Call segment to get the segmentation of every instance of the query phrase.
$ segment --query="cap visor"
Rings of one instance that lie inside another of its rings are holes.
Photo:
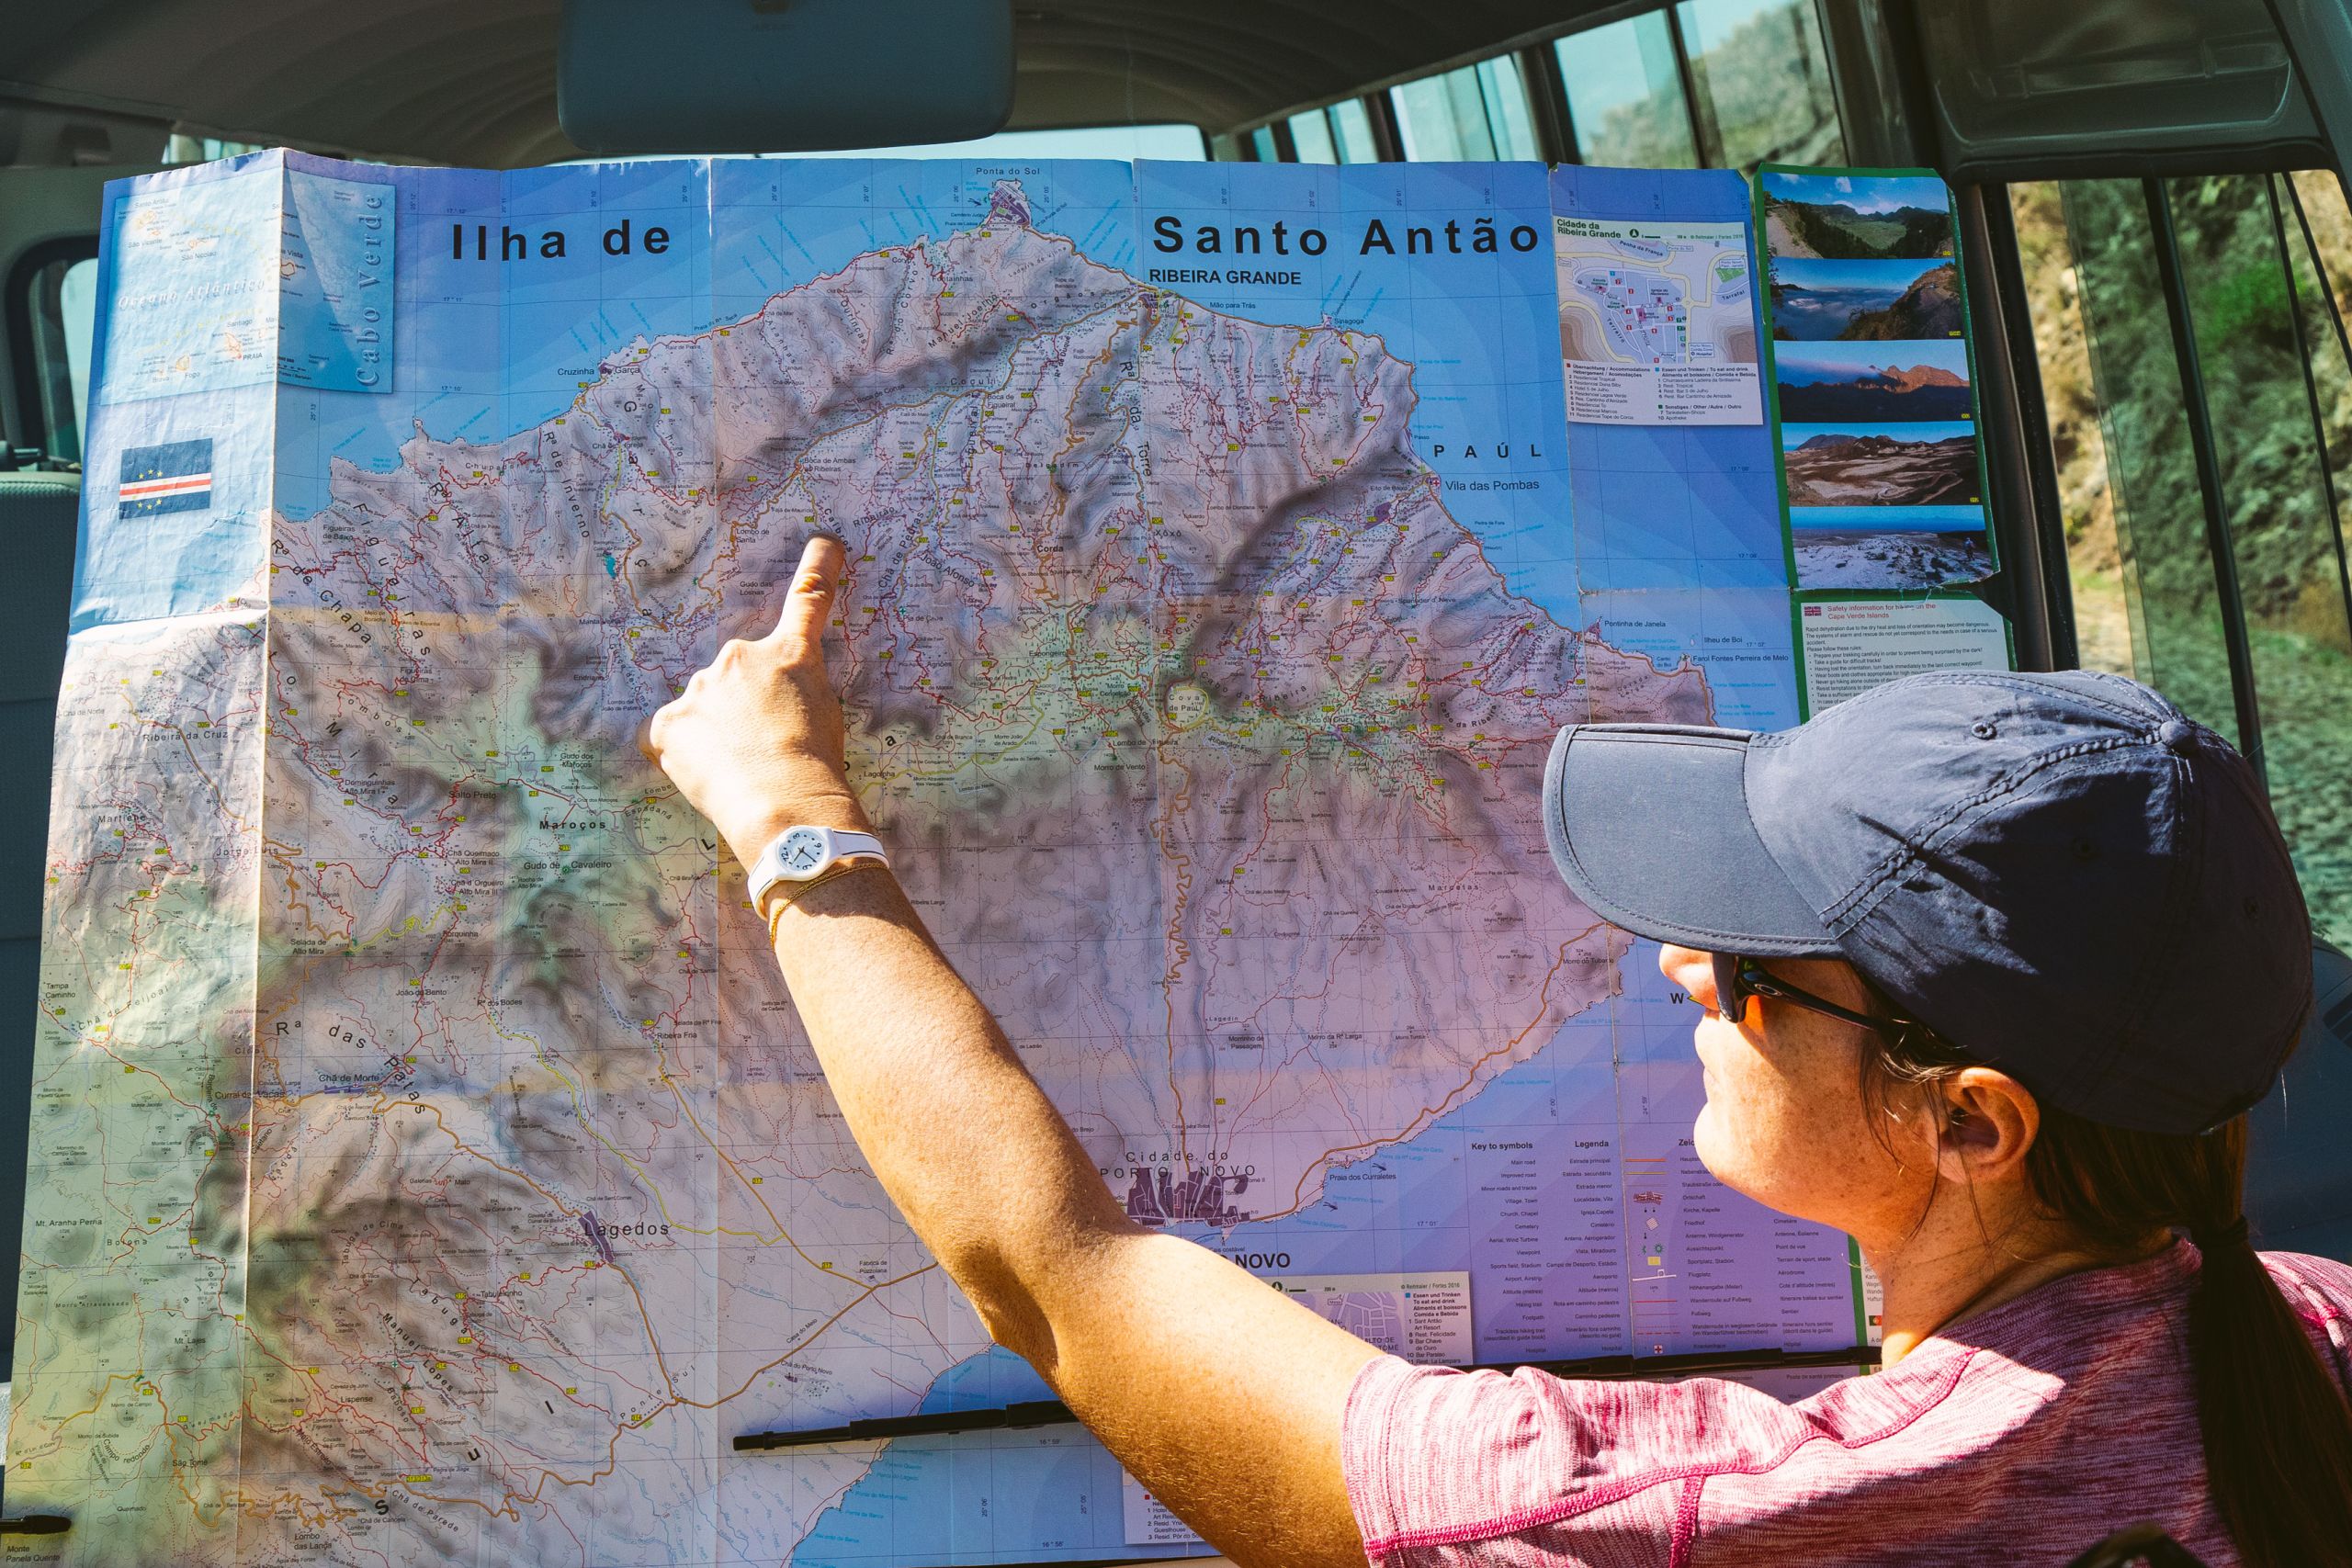
[[[1754,956],[1838,955],[1839,949],[1819,916],[1797,892],[1760,840],[1747,812],[1744,784],[1748,736],[1742,731],[1679,726],[1571,725],[1558,733],[1544,779],[1544,822],[1551,856],[1568,886],[1595,914],[1639,936],[1711,951],[1733,951]]]

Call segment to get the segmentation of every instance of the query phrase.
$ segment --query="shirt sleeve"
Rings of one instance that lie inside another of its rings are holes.
[[[2261,1255],[2274,1280],[2312,1338],[2324,1364],[2348,1395],[2352,1397],[2352,1267],[2327,1258],[2292,1253],[2267,1252]]]
[[[1391,1356],[1369,1363],[1352,1386],[1344,1418],[1343,1458],[1346,1483],[1370,1562],[1384,1568],[1654,1568],[1669,1561],[1678,1540],[1695,1529],[1696,1487],[1704,1475],[1727,1465],[1773,1401],[1727,1384],[1568,1382],[1528,1369],[1510,1375],[1420,1368]]]

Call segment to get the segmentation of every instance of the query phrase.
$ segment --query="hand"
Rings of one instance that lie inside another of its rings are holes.
[[[655,713],[641,741],[645,753],[720,830],[741,862],[749,865],[785,828],[804,822],[840,829],[865,829],[869,827],[845,777],[843,717],[825,669],[821,641],[846,557],[839,541],[819,536],[807,546],[775,629],[758,640],[729,640],[676,698]]]

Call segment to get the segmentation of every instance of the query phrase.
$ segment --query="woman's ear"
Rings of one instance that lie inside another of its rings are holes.
[[[2040,1111],[2033,1095],[2010,1076],[1989,1067],[1969,1066],[1937,1085],[1944,1128],[1938,1153],[1939,1173],[1949,1180],[1975,1184],[2018,1179],[2023,1175],[2026,1156],[2039,1133]]]

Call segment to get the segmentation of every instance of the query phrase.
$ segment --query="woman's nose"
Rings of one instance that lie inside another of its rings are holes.
[[[1712,1010],[1714,1005],[1714,987],[1712,953],[1666,943],[1660,949],[1658,964],[1661,974],[1701,1006]]]

